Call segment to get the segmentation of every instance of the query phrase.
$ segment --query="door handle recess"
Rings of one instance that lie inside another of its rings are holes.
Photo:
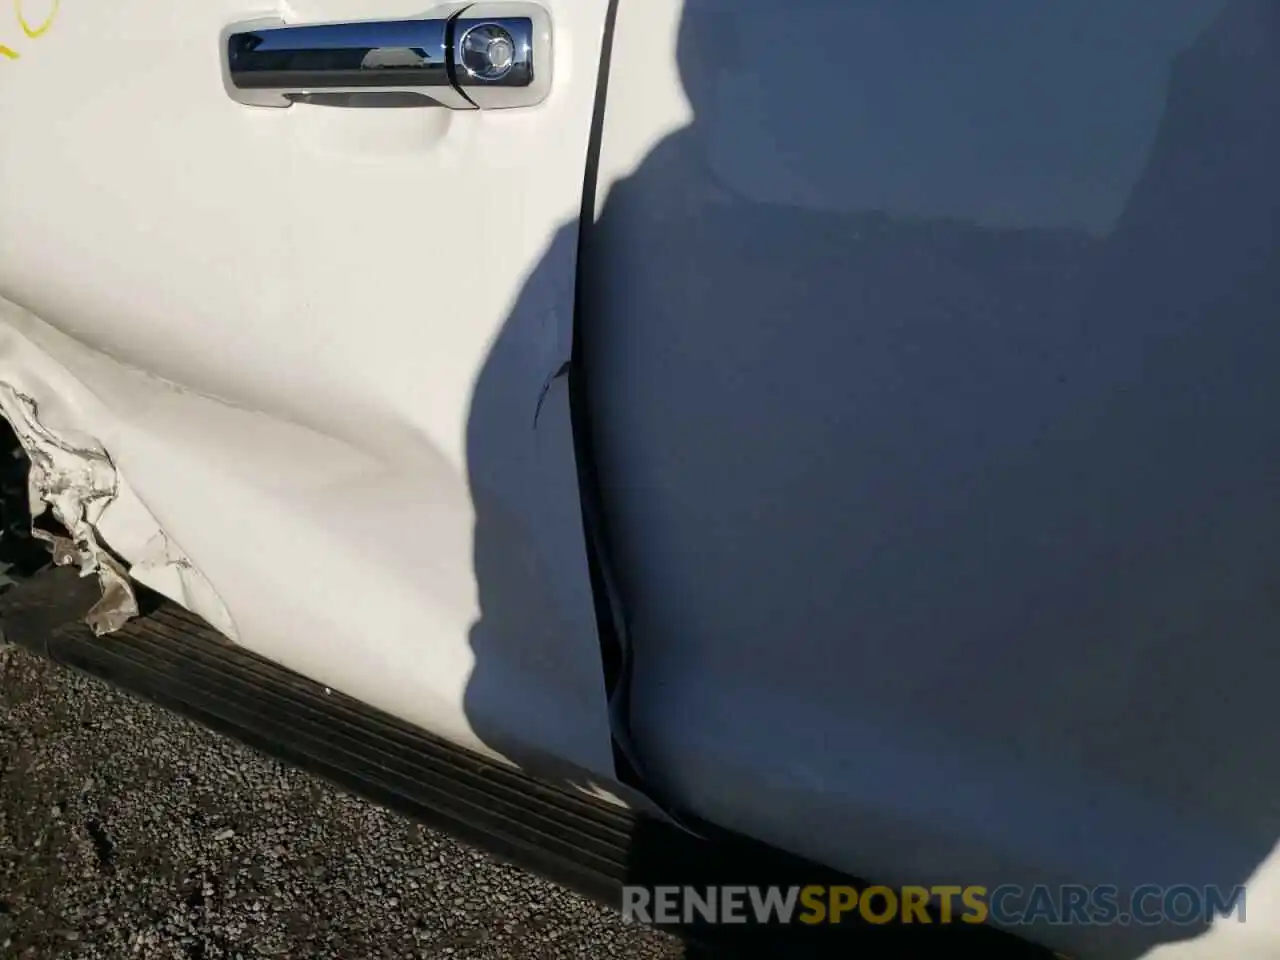
[[[285,107],[309,96],[343,94],[391,94],[419,96],[454,109],[487,109],[532,106],[546,98],[551,82],[551,20],[546,10],[535,3],[498,1],[445,8],[417,18],[289,25],[280,20],[260,20],[229,26],[221,37],[224,86],[233,100],[247,105]]]

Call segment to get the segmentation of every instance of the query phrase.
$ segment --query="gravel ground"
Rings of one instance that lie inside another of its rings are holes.
[[[52,665],[0,642],[0,957],[149,957],[191,960],[257,956],[381,958],[666,958],[682,956],[679,943],[653,931],[626,925],[610,912],[460,844],[104,684]]]

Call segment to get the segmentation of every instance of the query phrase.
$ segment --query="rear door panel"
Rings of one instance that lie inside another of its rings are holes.
[[[0,294],[8,302],[7,324],[44,359],[23,361],[0,378],[38,380],[33,363],[69,369],[89,400],[71,400],[70,426],[99,440],[136,493],[226,602],[242,643],[353,695],[477,747],[510,756],[532,748],[604,777],[612,774],[603,679],[587,574],[565,384],[552,378],[570,353],[576,231],[605,4],[602,0],[548,0],[555,38],[554,85],[546,102],[529,109],[348,108],[302,103],[277,110],[234,103],[223,88],[218,37],[228,24],[275,17],[295,23],[422,14],[408,1],[301,0],[286,7],[214,0],[174,5],[151,0],[42,9],[26,0],[27,21],[52,16],[46,33],[33,40],[0,15],[0,40],[20,55],[0,60]]]

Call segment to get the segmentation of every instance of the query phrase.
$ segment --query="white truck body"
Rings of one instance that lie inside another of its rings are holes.
[[[1280,712],[1276,711],[1280,474],[1280,15],[1268,0],[1148,0],[1049,7],[992,1],[963,12],[886,3],[543,0],[555,29],[553,84],[536,107],[489,110],[298,103],[281,110],[235,102],[224,87],[218,39],[229,25],[269,18],[293,24],[421,15],[409,0],[203,0],[182,4],[19,0],[14,17],[0,11],[0,406],[38,468],[32,490],[72,534],[72,558],[104,583],[103,630],[129,615],[132,580],[191,608],[234,642],[469,749],[563,779],[618,804],[677,808],[832,866],[898,883],[1248,886],[1247,916],[1211,928],[1036,925],[1018,933],[1089,957],[1280,957]],[[631,753],[649,791],[620,775],[616,751]]]

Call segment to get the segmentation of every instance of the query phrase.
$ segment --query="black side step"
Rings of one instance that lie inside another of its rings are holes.
[[[50,569],[0,596],[0,618],[5,638],[52,660],[100,678],[469,843],[618,910],[624,885],[716,885],[867,884],[718,829],[711,840],[541,781],[463,749],[231,644],[191,613],[153,595],[144,600],[145,613],[111,636],[97,639],[78,617],[98,599],[96,578],[80,579],[73,570]],[[817,956],[828,949],[870,957],[928,957],[974,947],[985,957],[1041,958],[1054,954],[989,927],[929,924],[873,926],[851,921],[834,927],[812,928],[693,924],[677,929],[695,949],[744,955]]]

